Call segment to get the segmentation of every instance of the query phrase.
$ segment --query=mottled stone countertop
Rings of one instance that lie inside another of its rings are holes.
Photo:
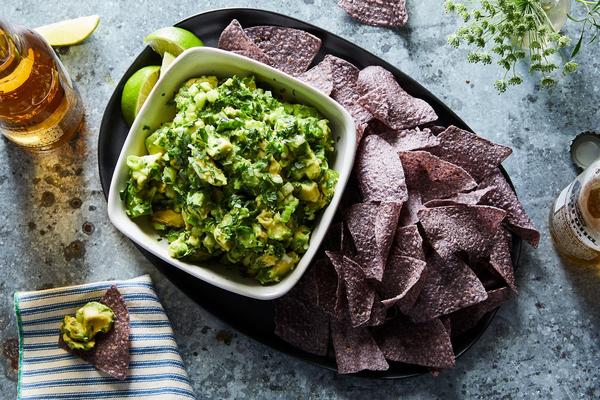
[[[78,86],[86,106],[86,126],[78,141],[54,154],[33,157],[0,139],[0,351],[0,398],[16,397],[16,328],[12,300],[13,292],[116,278],[127,278],[146,273],[152,275],[175,332],[198,398],[303,398],[504,399],[600,399],[600,271],[564,267],[554,254],[547,230],[548,209],[557,193],[575,177],[566,149],[575,133],[591,129],[600,130],[600,45],[585,48],[579,56],[580,70],[551,90],[541,90],[533,79],[500,97],[491,86],[497,68],[468,64],[465,52],[445,45],[447,35],[456,27],[456,20],[444,15],[440,0],[408,0],[411,21],[405,29],[395,31],[361,25],[349,19],[333,0],[209,1],[205,0],[137,1],[2,0],[2,17],[14,23],[35,26],[80,15],[99,14],[103,22],[87,43],[58,52]],[[99,180],[97,162],[97,137],[103,110],[115,86],[135,55],[143,49],[142,37],[154,29],[210,9],[235,6],[256,7],[282,12],[318,25],[352,41],[399,67],[433,92],[480,134],[514,148],[514,154],[504,163],[525,206],[543,234],[539,249],[525,248],[517,277],[521,295],[504,306],[479,342],[450,369],[436,378],[428,375],[404,381],[376,381],[340,376],[277,352],[238,333],[191,301],[167,280],[109,222]]]

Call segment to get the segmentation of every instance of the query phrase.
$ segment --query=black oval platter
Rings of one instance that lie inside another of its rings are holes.
[[[192,31],[203,40],[206,46],[216,46],[220,33],[235,17],[245,27],[257,25],[276,25],[302,29],[319,37],[324,42],[315,62],[320,61],[325,54],[332,54],[350,61],[360,68],[372,65],[379,65],[392,72],[403,88],[413,96],[426,100],[436,110],[441,125],[454,125],[467,130],[471,130],[458,116],[420,84],[390,64],[350,42],[318,27],[284,15],[264,10],[241,8],[211,10],[190,17],[174,25]],[[220,289],[192,277],[140,248],[146,257],[174,284],[201,306],[242,333],[270,347],[328,369],[336,370],[335,360],[332,355],[321,357],[303,352],[280,340],[274,333],[272,302],[250,299]],[[106,197],[116,163],[129,129],[120,112],[120,98],[123,87],[128,78],[141,67],[149,65],[160,65],[160,57],[147,47],[138,55],[119,82],[105,109],[98,138],[98,157],[100,178],[103,191]],[[389,370],[380,372],[363,372],[355,375],[363,377],[393,379],[407,378],[428,372],[426,368],[391,362]],[[457,356],[462,355],[479,339],[495,315],[496,309],[487,315],[472,329],[452,342]],[[517,266],[521,250],[521,241],[515,238],[513,242],[513,263]]]

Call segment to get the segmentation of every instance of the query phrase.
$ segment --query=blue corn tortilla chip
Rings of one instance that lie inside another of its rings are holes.
[[[457,165],[461,167],[465,170],[478,182],[487,176],[495,172],[497,168],[513,151],[508,147],[496,144],[475,134],[461,129],[454,126],[450,126],[438,136],[441,144],[427,150],[442,159]]]
[[[443,258],[451,257],[463,251],[475,260],[488,257],[494,244],[496,234],[500,231],[502,222],[506,215],[505,211],[495,207],[485,206],[457,204],[458,205],[421,209],[418,214],[420,222],[428,239],[432,246]]]
[[[332,65],[331,59],[328,59],[321,62],[307,71],[298,76],[297,78],[312,86],[329,97],[333,91],[334,87]]]
[[[483,189],[488,188],[494,188],[482,198],[479,203],[504,209],[507,213],[506,222],[510,230],[529,243],[534,247],[538,246],[540,238],[540,233],[536,229],[513,190],[505,179],[500,170],[496,169],[481,182],[479,187]]]
[[[330,315],[335,315],[335,308],[337,296],[338,278],[337,273],[327,258],[322,258],[313,263],[312,267],[315,271],[317,294],[317,305],[322,311]]]
[[[400,226],[409,226],[418,223],[418,211],[422,208],[423,204],[420,193],[413,190],[408,190],[408,199],[403,205],[401,212],[400,219]]]
[[[422,205],[427,208],[461,204],[474,205],[480,204],[482,200],[491,190],[496,189],[493,187],[489,187],[475,190],[465,193],[459,193],[449,198],[445,199],[437,199],[431,200]]]
[[[486,314],[495,309],[511,297],[511,289],[504,287],[487,292],[487,299],[481,302],[457,311],[449,315],[452,328],[451,337],[456,337],[460,336],[476,326],[478,323]]]
[[[386,321],[387,313],[387,307],[382,303],[380,297],[376,292],[371,313],[369,320],[364,326],[379,326],[383,325]]]
[[[447,334],[451,337],[451,326],[452,324],[450,316],[446,315],[448,316],[442,316],[440,319],[440,320],[444,326],[444,328]]]
[[[441,159],[425,151],[399,152],[405,176],[408,192],[408,199],[404,204],[399,223],[403,226],[415,224],[419,221],[418,214],[424,202],[441,199],[455,195],[460,192],[473,189],[477,184],[471,176],[462,168]]]
[[[254,27],[245,28],[244,32],[269,59],[271,66],[291,75],[300,75],[306,71],[321,47],[321,40],[317,37],[309,33],[302,30],[292,28],[273,26],[252,26]]]
[[[396,304],[398,308],[403,314],[408,315],[410,311],[414,306],[427,280],[428,273],[428,269],[425,263],[425,267],[421,273],[419,279],[408,291]]]
[[[399,130],[399,131],[389,128],[379,121],[375,120],[370,122],[366,132],[366,134],[373,134],[381,137],[393,147],[397,151],[408,151],[425,149],[439,145],[440,143],[439,139],[427,128],[422,129],[418,128]]]
[[[354,256],[356,253],[354,244],[353,244],[351,236],[345,223],[341,221],[341,240],[340,238],[341,244],[340,251],[345,255]]]
[[[365,370],[380,371],[387,370],[389,366],[383,354],[376,343],[367,327],[354,328],[348,325],[332,320],[331,323],[331,333],[338,371],[341,374],[347,374],[356,373]]]
[[[348,305],[344,275],[344,262],[343,255],[338,252],[332,252],[326,251],[326,254],[335,270],[337,277],[337,282],[335,296],[335,304],[333,308],[333,316],[339,320],[345,321],[349,319],[348,310]]]
[[[455,366],[455,358],[450,337],[443,324],[439,319],[417,324],[404,317],[400,317],[385,324],[385,329],[377,329],[374,334],[377,342],[386,359],[393,361],[435,368],[450,368]]]
[[[343,106],[352,116],[355,122],[356,128],[356,143],[359,144],[369,121],[374,117],[358,102],[359,95],[357,85],[358,76],[360,72],[357,67],[345,60],[331,55],[326,55],[322,63],[330,63],[332,71],[333,81],[333,90],[330,96]]]
[[[443,132],[448,128],[444,126],[437,125],[434,123],[427,123],[429,124],[425,124],[421,127],[424,129],[428,129],[433,135],[437,136]]]
[[[364,202],[378,202],[401,203],[406,202],[408,195],[403,168],[399,157],[392,147],[383,139],[374,135],[365,137],[358,150],[354,169],[358,183]]]
[[[275,334],[287,343],[310,353],[318,355],[326,355],[329,337],[329,317],[319,306],[319,279],[317,265],[313,265],[305,273],[301,279],[287,295],[274,301],[274,312]]]
[[[491,251],[489,264],[501,276],[504,281],[515,293],[517,292],[515,279],[511,252],[512,244],[512,236],[508,231],[501,229],[497,234]]]
[[[383,298],[382,303],[387,307],[393,306],[404,298],[417,283],[420,279],[422,274],[426,267],[426,262],[422,260],[398,255],[392,250],[391,254],[388,260],[382,282],[383,294]]]
[[[368,283],[364,270],[354,261],[348,257],[344,256],[343,258],[344,278],[343,276],[345,286],[349,313],[351,325],[356,328],[368,322],[371,316],[371,312],[375,298],[375,293]]]
[[[400,152],[399,156],[403,167],[408,189],[420,194],[421,201],[426,202],[435,199],[443,199],[474,188],[478,185],[473,178],[462,168],[449,162],[443,160],[425,151],[410,151],[408,152]]]
[[[404,309],[412,307],[423,285],[417,285],[421,278],[426,266],[425,257],[422,245],[422,239],[415,224],[411,226],[397,228],[395,238],[388,258],[381,285],[383,296],[382,304],[389,307],[399,304]]]
[[[406,9],[405,0],[338,0],[339,6],[343,9],[353,18],[367,25],[389,27],[395,28],[405,26],[408,20],[408,14]]]
[[[393,203],[359,203],[350,207],[346,212],[345,217],[345,221],[357,250],[356,260],[365,270],[367,277],[378,281],[382,279],[389,251],[392,244],[401,209],[401,204]]]
[[[487,298],[487,293],[484,287],[472,270],[461,260],[455,257],[443,259],[433,251],[427,257],[427,273],[420,293],[415,304],[407,313],[414,322],[426,322],[480,302]]]
[[[360,71],[358,78],[358,89],[361,96],[359,100],[360,104],[372,114],[375,118],[394,130],[404,130],[437,120],[437,115],[431,106],[423,100],[410,96],[397,82],[392,73],[379,66],[370,66]]]
[[[398,226],[396,231],[393,250],[393,254],[397,254],[398,256],[409,257],[425,261],[425,255],[423,249],[423,240],[416,225],[410,225],[408,226]]]
[[[316,307],[310,305],[292,296],[286,296],[274,301],[274,310],[275,334],[286,342],[304,351],[318,355],[325,355],[327,351],[329,336],[329,319],[326,314]]]
[[[99,370],[119,380],[125,380],[127,377],[130,359],[130,354],[129,350],[130,342],[130,320],[129,315],[125,301],[117,287],[113,285],[102,297],[99,302],[111,308],[114,314],[114,320],[112,328],[106,333],[97,337],[95,347],[88,351],[79,351],[70,349],[60,334],[58,342],[60,347],[78,356],[87,362],[93,365]]]
[[[220,36],[218,43],[218,47],[221,49],[230,51],[253,59],[262,63],[270,65],[272,61],[268,55],[264,53],[244,31],[238,21],[234,19],[223,31]]]

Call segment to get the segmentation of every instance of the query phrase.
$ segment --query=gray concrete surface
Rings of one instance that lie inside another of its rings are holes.
[[[226,1],[189,0],[153,1],[119,1],[3,0],[1,16],[12,22],[33,26],[80,15],[99,14],[103,20],[98,30],[87,43],[59,52],[80,90],[86,106],[86,126],[81,138],[58,153],[32,157],[0,139],[0,370],[0,398],[11,399],[16,394],[16,372],[14,368],[16,326],[12,308],[12,292],[151,273],[173,325],[198,398],[317,399],[352,398],[459,399],[591,399],[600,397],[600,270],[563,267],[553,252],[547,230],[547,213],[555,195],[575,177],[566,151],[571,138],[580,131],[600,128],[600,86],[599,45],[583,49],[579,57],[580,71],[550,90],[541,90],[530,77],[522,86],[499,97],[490,85],[498,70],[466,63],[464,50],[454,50],[445,45],[445,38],[456,27],[456,19],[444,16],[440,0],[409,0],[410,23],[400,32],[359,25],[346,16],[334,0]],[[482,339],[450,370],[433,379],[430,375],[404,381],[375,381],[339,376],[272,350],[236,332],[199,307],[174,287],[109,223],[97,173],[96,141],[103,109],[118,80],[136,54],[143,49],[142,38],[152,30],[205,10],[233,6],[257,7],[283,12],[313,23],[360,44],[413,76],[454,109],[468,124],[483,135],[514,148],[514,154],[505,164],[525,205],[543,234],[539,250],[525,249],[517,277],[521,295],[504,306]]]

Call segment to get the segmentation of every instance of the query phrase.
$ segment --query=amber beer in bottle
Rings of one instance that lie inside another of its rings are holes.
[[[82,122],[83,110],[80,97],[60,61],[52,49],[39,34],[34,31],[10,25],[0,19],[0,131],[11,141],[26,148],[41,150],[51,149],[73,138]]]
[[[600,266],[600,159],[594,162],[567,187],[560,194],[556,200],[550,213],[550,232],[556,249],[561,257],[568,263],[575,265],[587,265]]]

